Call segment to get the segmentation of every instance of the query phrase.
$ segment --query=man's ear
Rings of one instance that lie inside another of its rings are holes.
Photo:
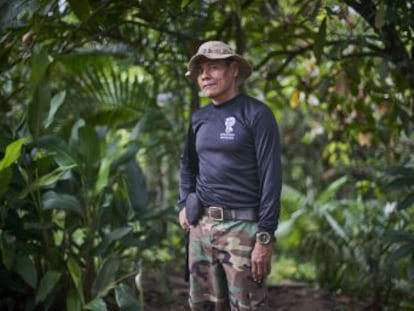
[[[236,61],[232,61],[230,64],[231,68],[233,72],[233,77],[237,78],[239,74],[239,63]]]

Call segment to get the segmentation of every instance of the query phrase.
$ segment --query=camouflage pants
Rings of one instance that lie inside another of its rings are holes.
[[[190,278],[190,292],[189,303],[192,311],[243,311],[258,310],[263,311],[268,310],[265,305],[266,295],[266,284],[254,282],[252,277],[250,257],[254,246],[257,227],[256,222],[242,221],[218,221],[212,220],[205,216],[196,227],[191,228],[190,233],[189,258]]]

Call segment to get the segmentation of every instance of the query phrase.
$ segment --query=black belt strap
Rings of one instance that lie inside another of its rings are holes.
[[[257,221],[258,220],[256,209],[250,208],[243,208],[233,209],[225,208],[214,206],[210,206],[205,208],[205,215],[212,219],[219,221],[230,220],[238,220]]]

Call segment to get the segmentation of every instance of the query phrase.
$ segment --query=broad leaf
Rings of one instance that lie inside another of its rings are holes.
[[[57,286],[62,274],[61,272],[53,270],[48,270],[44,276],[40,281],[39,286],[37,290],[36,297],[36,304],[40,302],[45,300],[48,296],[56,287]]]
[[[32,99],[29,104],[27,118],[29,128],[31,135],[35,138],[39,137],[44,132],[44,120],[48,117],[51,94],[50,84],[46,75],[49,65],[48,56],[44,50],[41,50],[34,54],[32,61],[32,74],[31,79]]]
[[[81,300],[82,304],[84,304],[83,284],[82,271],[81,267],[79,265],[76,260],[71,257],[70,257],[67,262],[67,266],[72,280],[75,286],[76,290],[78,294],[77,298]]]
[[[77,198],[72,195],[64,194],[60,194],[53,191],[47,191],[43,196],[43,207],[45,210],[54,209],[59,209],[71,212],[74,212],[80,215],[83,215],[83,211],[80,203]]]
[[[36,268],[32,260],[26,255],[20,255],[16,257],[16,263],[15,261],[14,271],[18,273],[23,279],[23,280],[33,288],[37,288],[37,273]]]
[[[39,139],[35,142],[37,146],[43,148],[49,152],[53,157],[55,159],[56,163],[63,167],[72,167],[79,166],[80,161],[77,152],[76,148],[70,146],[64,141],[56,136],[44,136]]]
[[[107,308],[105,303],[103,299],[101,298],[95,298],[84,306],[84,309],[94,311],[107,311]]]
[[[78,293],[74,290],[69,290],[67,294],[66,301],[66,311],[82,311],[82,304],[81,300],[77,294]]]
[[[95,186],[95,192],[93,193],[97,194],[101,193],[103,189],[107,186],[108,182],[110,169],[111,163],[110,159],[104,158],[101,162],[98,175]]]
[[[115,289],[115,296],[117,304],[120,309],[120,311],[139,311],[141,310],[140,306],[137,301],[130,293],[128,287],[124,284],[119,284]]]
[[[148,200],[148,195],[145,184],[145,177],[143,172],[137,162],[134,160],[127,163],[125,171],[125,175],[127,183],[129,197],[133,210],[138,214],[145,210],[147,208]]]
[[[98,271],[92,287],[92,292],[94,296],[101,297],[105,296],[109,290],[115,287],[115,283],[117,272],[120,266],[120,260],[117,256],[113,256],[106,259],[101,266]]]
[[[16,237],[4,231],[0,231],[0,246],[2,258],[2,262],[5,267],[9,270],[12,270],[16,256],[16,249],[17,245],[16,241]]]
[[[51,125],[54,120],[55,115],[58,110],[62,105],[64,101],[66,95],[66,91],[62,91],[53,96],[53,97],[51,101],[51,104],[48,117],[45,121],[44,124],[45,128],[47,128]]]
[[[27,194],[31,192],[36,191],[44,187],[52,185],[59,181],[66,172],[66,168],[59,168],[35,180],[25,188],[23,190],[19,195],[19,198],[23,198],[27,196]]]
[[[28,139],[27,137],[23,137],[9,144],[6,148],[5,156],[3,158],[0,162],[0,171],[8,167],[12,164],[20,157],[21,151],[23,145]]]
[[[96,253],[99,255],[104,254],[111,245],[113,243],[117,241],[119,241],[126,236],[132,231],[132,227],[122,227],[114,230],[105,236],[103,240],[100,244],[96,250]]]

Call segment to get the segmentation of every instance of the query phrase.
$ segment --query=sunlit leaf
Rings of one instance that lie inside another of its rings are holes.
[[[110,168],[111,162],[108,158],[103,158],[101,162],[98,175],[95,186],[95,192],[96,194],[101,193],[102,190],[107,186],[109,177]]]
[[[55,115],[58,110],[62,105],[64,102],[66,94],[66,91],[62,91],[58,93],[52,98],[50,107],[49,114],[44,124],[45,128],[47,128],[51,125],[54,120]]]
[[[78,300],[79,298],[83,305],[84,304],[83,281],[83,277],[82,270],[78,263],[74,258],[70,257],[69,258],[67,262],[67,266],[72,280],[75,286],[78,295],[76,297]],[[74,300],[76,301],[75,297]]]
[[[298,107],[300,99],[300,90],[296,89],[295,89],[291,96],[290,101],[290,106],[295,109],[296,108]]]
[[[21,151],[23,145],[28,139],[27,137],[23,137],[9,144],[6,148],[5,154],[3,158],[0,162],[0,171],[8,167],[12,164],[20,157]]]

